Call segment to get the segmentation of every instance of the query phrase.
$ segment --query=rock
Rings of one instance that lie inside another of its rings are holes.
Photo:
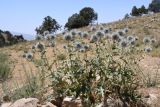
[[[3,103],[0,107],[11,107],[9,106],[13,103]]]
[[[49,102],[45,103],[47,104],[40,106],[43,107],[58,107]]]
[[[10,106],[8,107],[37,107],[38,105],[39,100],[35,98],[26,98],[28,99],[22,98],[24,99],[20,99],[15,102]]]
[[[64,98],[64,99],[62,103],[62,107],[82,107],[82,104],[80,99],[78,98],[74,100],[73,101],[73,97],[68,97]]]
[[[148,106],[154,107],[158,107],[157,103],[158,105],[159,103],[158,95],[154,94],[149,94],[148,98],[144,98],[143,102],[144,101]]]

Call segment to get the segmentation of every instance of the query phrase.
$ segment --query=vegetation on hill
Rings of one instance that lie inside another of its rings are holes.
[[[79,28],[82,27],[87,26],[97,20],[98,16],[98,15],[94,10],[94,9],[90,7],[86,7],[82,9],[81,9],[78,15],[78,13],[73,14],[72,16],[68,18],[68,22],[65,24],[65,28],[69,29],[70,30],[75,28]]]
[[[56,20],[49,16],[48,16],[46,17],[45,17],[43,22],[41,26],[37,27],[35,30],[37,34],[44,35],[43,33],[46,31],[48,31],[50,33],[54,33],[61,28],[61,27]]]
[[[9,46],[15,44],[19,42],[25,41],[23,37],[23,35],[13,35],[8,31],[4,31],[0,30],[0,47],[7,46]]]

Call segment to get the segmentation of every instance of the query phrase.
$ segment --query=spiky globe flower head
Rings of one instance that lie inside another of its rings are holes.
[[[97,30],[95,26],[93,26],[92,28],[91,26],[91,31],[95,32]]]
[[[118,33],[113,33],[111,37],[112,37],[112,40],[117,41],[121,40],[120,39],[120,37]]]
[[[124,36],[125,34],[123,30],[118,30],[117,32],[120,36]]]
[[[46,36],[47,40],[54,40],[55,39],[55,35],[53,34],[47,34]]]
[[[146,47],[145,46],[144,51],[148,53],[152,51],[152,48],[150,47]]]
[[[127,28],[125,28],[124,31],[126,33],[128,33],[129,29]]]
[[[30,61],[33,59],[33,53],[30,52],[26,54],[26,59]]]
[[[84,38],[88,38],[89,34],[86,32],[84,32],[82,36]]]
[[[69,47],[67,45],[63,45],[63,48],[66,49]]]
[[[77,49],[78,49],[82,48],[82,44],[79,42],[75,42],[74,44]]]
[[[82,53],[86,51],[84,48],[82,48],[78,51],[82,52]]]
[[[34,50],[36,47],[35,45],[32,45],[31,48],[32,49]]]
[[[124,48],[127,47],[128,43],[126,39],[122,39],[119,43],[120,47]]]
[[[72,36],[75,36],[77,34],[75,30],[72,30],[71,33]]]
[[[47,36],[50,32],[48,31],[44,31],[43,34],[43,36]]]
[[[70,34],[66,34],[65,36],[64,34],[64,39],[67,41],[71,41],[72,40],[72,36]]]
[[[54,40],[53,40],[49,42],[49,47],[55,47],[56,44]]]
[[[136,44],[135,38],[133,39],[129,41],[128,41],[131,46],[132,44],[132,46]]]
[[[154,38],[152,38],[151,41],[152,44],[156,43],[156,39]]]
[[[109,33],[109,29],[104,29],[104,34],[108,34]]]
[[[90,39],[90,42],[93,43],[98,41],[98,37],[96,35],[92,35]]]
[[[148,44],[152,43],[151,42],[151,41],[150,37],[144,37],[143,42],[145,45]]]
[[[97,33],[96,31],[96,35],[99,39],[100,38],[104,37],[104,33],[102,31],[98,31]]]
[[[89,50],[90,47],[91,46],[86,44],[82,47],[86,50]]]
[[[135,38],[132,36],[127,36],[127,41],[129,42],[133,40]]]
[[[41,52],[44,51],[45,47],[46,46],[42,43],[38,42],[36,45],[36,49]]]

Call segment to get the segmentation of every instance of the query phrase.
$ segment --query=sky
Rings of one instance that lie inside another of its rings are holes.
[[[98,22],[101,23],[107,23],[109,22],[118,20],[123,18],[126,13],[130,13],[131,10],[134,5],[138,7],[142,6],[140,5],[145,5],[147,8],[151,0],[1,0],[0,3],[1,4],[0,8],[0,29],[5,30],[6,30],[28,34],[34,35],[36,34],[35,29],[37,27],[42,24],[43,18],[49,15],[53,18],[57,20],[57,21],[60,25],[64,26],[68,19],[68,17],[75,13],[78,13],[82,8],[87,7],[92,7],[98,14]]]

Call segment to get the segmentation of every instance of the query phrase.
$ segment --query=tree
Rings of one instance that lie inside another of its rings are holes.
[[[43,22],[41,26],[38,27],[34,30],[38,33],[36,34],[41,34],[42,36],[44,31],[49,31],[50,33],[54,33],[61,28],[61,27],[55,19],[52,19],[52,17],[48,16],[46,17],[45,17]]]
[[[148,7],[149,11],[151,11],[156,12],[154,13],[160,12],[160,0],[153,0],[149,5],[149,9]]]
[[[143,5],[142,4],[141,8],[138,9],[140,15],[141,14],[147,14],[148,13],[148,9],[145,9],[147,8]]]
[[[68,22],[65,24],[65,28],[68,28],[70,30],[75,28],[79,28],[82,27],[87,26],[91,23],[93,23],[96,19],[97,21],[98,16],[93,9],[89,7],[87,7],[83,8],[82,10],[80,10],[79,14],[76,13],[72,15],[72,16],[68,18]]]
[[[86,25],[86,22],[83,17],[76,13],[74,14],[70,17],[69,16],[68,21],[65,25],[65,27],[69,29],[69,30],[75,28],[79,28]]]
[[[129,19],[129,17],[130,17],[128,13],[126,15],[125,13],[124,19]]]
[[[97,20],[98,16],[96,12],[95,12],[93,8],[90,7],[86,7],[81,10],[80,11],[79,15],[83,17],[86,22],[86,25],[88,25],[96,20]]]
[[[139,12],[139,8],[138,10],[136,6],[133,6],[131,14],[133,16],[139,16],[140,15]]]

